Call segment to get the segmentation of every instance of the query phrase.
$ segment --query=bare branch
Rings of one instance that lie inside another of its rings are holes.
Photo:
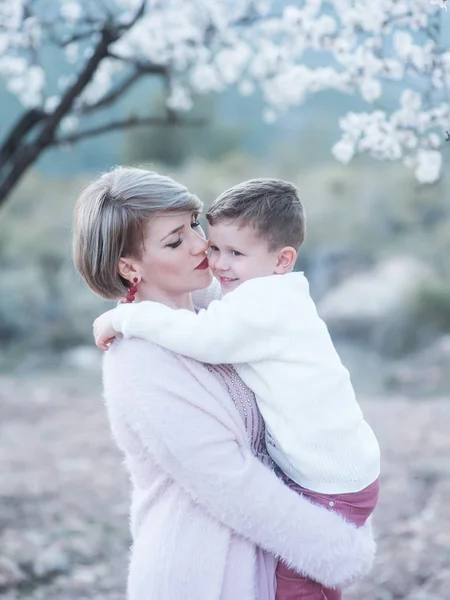
[[[132,85],[142,77],[143,73],[138,71],[134,71],[111,91],[110,93],[104,96],[94,104],[86,105],[82,106],[79,112],[82,114],[86,114],[91,113],[96,110],[110,105],[126,92]]]
[[[147,2],[143,0],[139,9],[135,16],[128,24],[118,25],[110,18],[98,31],[100,38],[94,47],[92,55],[78,74],[75,83],[67,89],[60,102],[53,113],[49,114],[43,113],[33,120],[30,114],[19,120],[6,141],[0,151],[6,160],[0,163],[0,206],[5,202],[9,194],[19,180],[44,150],[57,144],[70,142],[70,136],[66,139],[56,139],[56,132],[62,120],[72,109],[76,101],[90,82],[102,61],[108,57],[109,47],[144,14]],[[166,119],[135,119],[124,122],[117,122],[77,134],[77,137],[71,136],[73,140],[89,137],[98,133],[137,125],[152,124],[169,124]],[[102,105],[111,102],[133,82],[138,75],[128,78],[107,96],[99,101]],[[26,138],[36,125],[40,125],[40,129],[31,141],[27,143]],[[165,69],[155,66],[151,69],[153,73],[162,73]],[[147,64],[144,73],[150,72]],[[175,123],[177,119],[172,119],[170,124]]]
[[[40,22],[43,29],[45,30],[49,40],[59,47],[63,48],[74,42],[80,41],[91,38],[95,35],[101,32],[103,21],[89,17],[88,15],[84,15],[83,18],[77,21],[78,32],[72,35],[58,36],[57,34],[58,28],[61,28],[63,31],[67,29],[67,24],[60,16],[52,19],[41,18]]]
[[[108,106],[114,102],[120,97],[145,74],[158,75],[167,76],[167,69],[165,67],[151,63],[144,63],[137,61],[129,61],[136,69],[112,90],[95,103],[90,105],[83,106],[80,110],[81,114],[87,114],[92,112],[95,110]],[[107,56],[118,59],[118,57],[109,52]]]
[[[0,165],[4,164],[11,158],[25,138],[38,123],[45,117],[45,113],[37,109],[31,109],[26,112],[12,129],[0,149]]]
[[[102,60],[107,56],[108,46],[118,38],[119,33],[110,27],[105,26],[102,31],[100,39],[92,55],[79,75],[75,83],[68,89],[54,112],[50,115],[45,115],[41,130],[33,142],[27,145],[21,144],[19,153],[14,153],[12,165],[0,163],[0,205],[4,202],[14,186],[28,168],[46,148],[53,145],[56,131],[62,119],[71,109],[76,98],[79,97],[92,78]]]
[[[194,119],[184,120],[170,116],[166,117],[146,117],[132,116],[127,119],[114,121],[106,124],[63,137],[56,138],[52,144],[54,146],[59,146],[67,144],[71,144],[87,138],[114,131],[126,129],[138,126],[180,126],[199,127],[206,124],[206,119]]]
[[[98,27],[96,28],[77,33],[70,36],[63,40],[53,37],[52,40],[53,41],[62,48],[64,48],[75,42],[76,42],[91,38],[91,37],[99,32]]]
[[[53,114],[53,122],[48,124],[48,135],[53,137],[62,117],[64,117],[71,108],[75,99],[79,97],[92,78],[99,64],[107,56],[108,46],[117,39],[119,33],[106,26],[102,31],[101,38],[94,52],[87,63],[85,67],[78,77],[73,86],[69,88]]]
[[[126,30],[127,30],[134,26],[139,19],[145,14],[145,10],[147,5],[147,0],[142,0],[141,4],[136,13],[129,23],[125,24],[120,28]]]
[[[108,57],[128,64],[145,73],[167,75],[167,67],[163,65],[159,65],[152,62],[147,62],[134,58],[122,56],[110,51],[108,53]]]

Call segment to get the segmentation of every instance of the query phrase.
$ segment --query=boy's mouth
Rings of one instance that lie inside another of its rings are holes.
[[[221,283],[228,284],[233,283],[239,280],[237,279],[239,278],[231,278],[220,276],[219,275],[219,279]]]

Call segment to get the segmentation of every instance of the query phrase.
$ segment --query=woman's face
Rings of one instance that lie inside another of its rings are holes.
[[[198,220],[198,214],[191,212],[168,212],[157,214],[148,224],[145,234],[143,257],[139,260],[129,260],[139,279],[137,296],[139,300],[158,300],[170,304],[181,296],[191,292],[208,286],[212,280],[212,274],[208,265],[207,255],[208,243]],[[132,272],[126,276],[130,281],[134,278]]]

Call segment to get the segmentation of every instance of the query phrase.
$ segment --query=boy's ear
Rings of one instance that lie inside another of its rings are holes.
[[[283,274],[289,272],[294,266],[297,256],[297,252],[294,248],[290,247],[285,247],[277,252],[277,263],[274,270],[274,274]]]

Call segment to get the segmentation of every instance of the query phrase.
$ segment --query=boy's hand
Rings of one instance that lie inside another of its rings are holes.
[[[104,313],[94,321],[93,326],[93,333],[95,341],[96,346],[103,351],[107,351],[109,348],[108,344],[112,342],[115,338],[117,334],[113,327],[112,322],[112,315],[114,308]]]

